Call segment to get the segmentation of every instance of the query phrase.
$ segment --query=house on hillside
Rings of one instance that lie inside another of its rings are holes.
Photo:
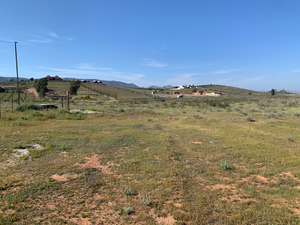
[[[57,76],[52,76],[48,75],[45,77],[47,80],[48,81],[59,81],[63,80],[63,79],[56,75]]]

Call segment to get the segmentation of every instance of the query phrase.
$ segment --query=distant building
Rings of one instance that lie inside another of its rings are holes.
[[[49,81],[59,81],[63,80],[63,79],[56,75],[57,76],[53,76],[47,75],[45,78]]]

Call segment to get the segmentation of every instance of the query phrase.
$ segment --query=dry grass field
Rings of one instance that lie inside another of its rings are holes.
[[[80,89],[77,97],[71,99],[71,110],[79,109],[73,114],[61,108],[54,110],[28,110],[11,113],[9,104],[3,102],[0,127],[0,224],[249,224],[299,224],[300,218],[300,146],[300,103],[298,95],[271,96],[263,94],[255,96],[246,94],[241,98],[231,98],[225,95],[219,98],[181,99],[168,99],[164,101],[148,97],[147,102],[129,98],[113,100],[85,89]],[[90,93],[92,99],[86,100],[80,97]],[[59,106],[59,100],[51,100]],[[90,113],[82,113],[88,109]],[[139,96],[145,96],[142,92]]]

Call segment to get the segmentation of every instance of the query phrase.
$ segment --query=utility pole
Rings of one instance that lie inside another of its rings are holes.
[[[17,45],[15,45],[19,42],[14,42],[15,46],[15,52],[16,66],[17,83],[17,93],[18,95],[17,100],[17,104],[20,105],[20,98],[19,83],[18,72],[18,68],[17,53]]]

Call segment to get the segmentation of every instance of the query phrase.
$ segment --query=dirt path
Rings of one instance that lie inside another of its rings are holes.
[[[27,93],[32,94],[37,98],[38,98],[38,94],[35,88],[33,87],[29,88],[28,88],[24,91]]]

